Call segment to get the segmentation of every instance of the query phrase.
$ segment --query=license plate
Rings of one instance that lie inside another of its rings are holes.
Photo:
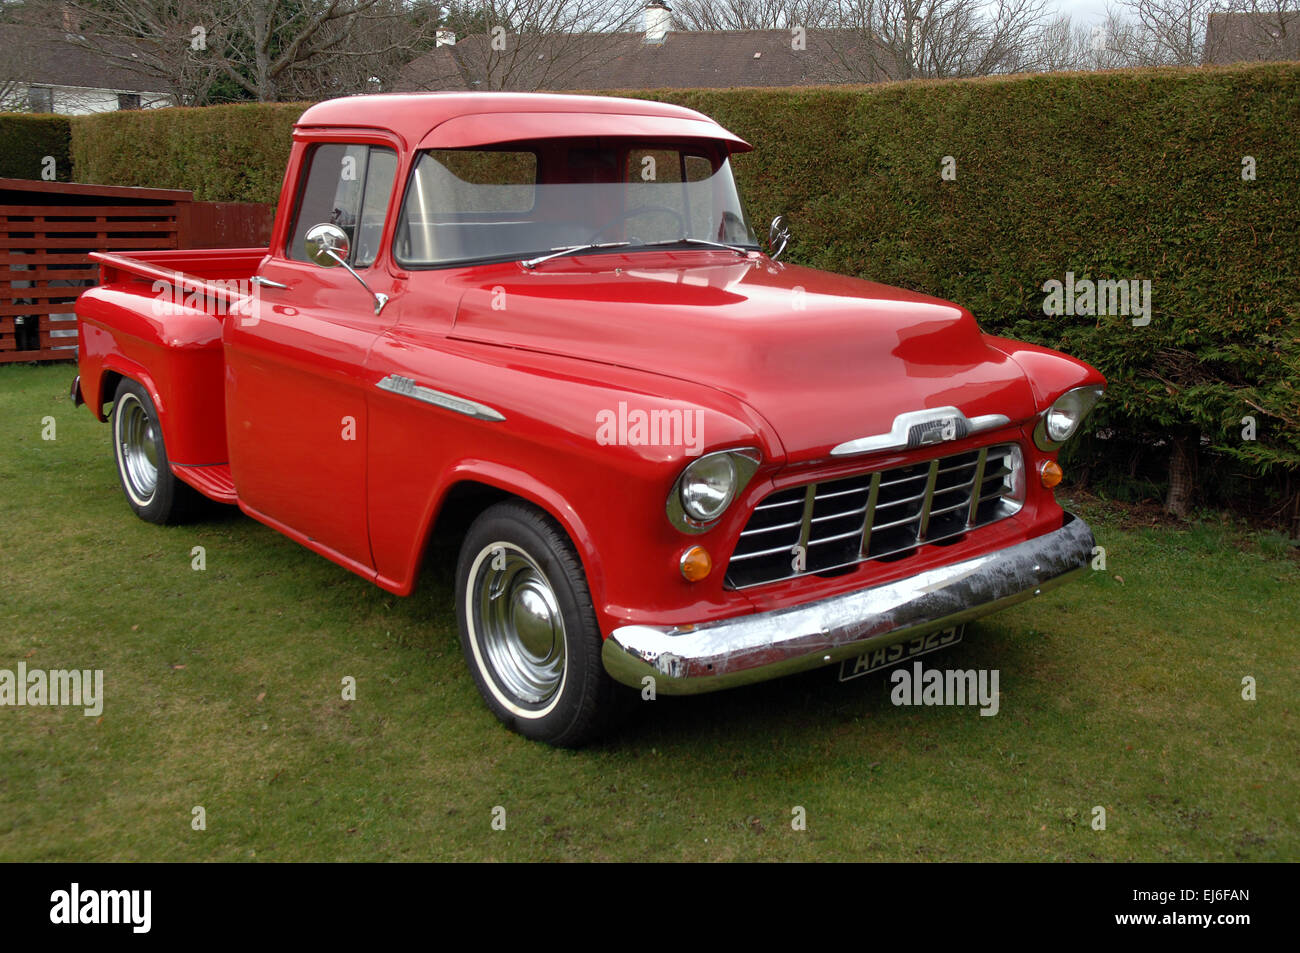
[[[963,624],[862,653],[855,659],[841,661],[839,681],[844,682],[953,645],[962,640],[965,628]]]

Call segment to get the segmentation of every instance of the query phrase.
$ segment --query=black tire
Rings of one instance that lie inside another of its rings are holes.
[[[131,508],[142,520],[157,524],[175,524],[191,518],[200,508],[203,498],[196,490],[174,476],[170,467],[156,408],[146,389],[135,381],[123,378],[117,389],[111,416],[114,456],[122,489]]]
[[[580,559],[562,528],[543,511],[522,502],[505,502],[488,507],[472,524],[461,547],[456,576],[456,604],[462,649],[477,686],[489,708],[509,728],[529,738],[562,747],[580,747],[616,725],[625,706],[619,704],[617,684],[605,673],[601,659],[602,640]]]

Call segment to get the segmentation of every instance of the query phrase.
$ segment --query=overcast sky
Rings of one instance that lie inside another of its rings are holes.
[[[1107,4],[1106,0],[1057,0],[1058,7],[1063,12],[1069,13],[1076,24],[1099,22],[1104,19]]]

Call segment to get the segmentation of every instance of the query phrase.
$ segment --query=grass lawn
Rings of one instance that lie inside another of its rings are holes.
[[[1082,509],[1107,552],[1108,570],[971,626],[962,645],[925,659],[927,666],[1000,670],[1000,712],[983,718],[975,707],[894,707],[886,673],[840,685],[826,671],[708,697],[645,702],[617,738],[580,752],[560,751],[527,741],[503,729],[482,704],[460,655],[452,608],[449,557],[432,560],[417,595],[399,600],[234,511],[188,527],[160,528],[135,519],[118,488],[107,428],[67,398],[72,365],[0,367],[0,669],[103,669],[106,701],[99,719],[68,708],[0,708],[0,860],[962,860],[1300,860],[1300,664],[1300,562],[1285,541],[1214,522],[1182,528],[1126,528],[1124,513],[1095,503]],[[1257,680],[1257,701],[1242,700],[1243,676]],[[206,548],[206,571],[190,568],[194,546]],[[356,701],[340,698],[346,676],[356,678]],[[190,826],[194,806],[205,808],[206,831]],[[806,810],[806,830],[791,829],[794,807]],[[57,439],[41,439],[45,416],[56,421]],[[1106,811],[1105,830],[1092,829],[1095,805]],[[491,825],[496,807],[504,808],[505,830]]]

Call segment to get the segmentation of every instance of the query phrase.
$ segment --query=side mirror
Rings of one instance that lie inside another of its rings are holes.
[[[305,252],[309,260],[322,267],[332,267],[345,263],[350,252],[350,242],[346,233],[334,224],[318,224],[307,232],[304,241]]]
[[[792,237],[792,233],[783,215],[778,215],[772,220],[769,230],[768,242],[769,248],[769,257],[776,261],[786,249]]]
[[[347,261],[350,250],[350,242],[346,233],[336,225],[323,223],[312,227],[307,233],[304,239],[304,249],[309,260],[322,267],[327,268],[342,265],[362,286],[374,298],[374,314],[379,315],[390,298],[386,295],[374,292]]]

